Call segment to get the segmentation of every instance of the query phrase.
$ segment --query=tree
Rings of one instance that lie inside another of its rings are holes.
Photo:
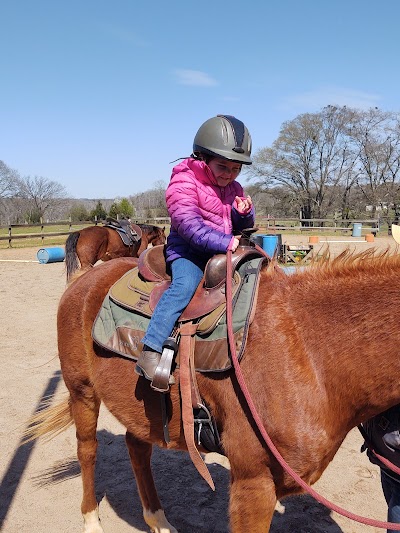
[[[298,208],[302,210],[304,218],[324,218],[333,204],[332,190],[339,187],[347,180],[348,187],[354,185],[356,177],[355,168],[357,157],[357,152],[353,147],[347,133],[354,116],[354,111],[345,107],[326,106],[320,113],[298,115],[294,120],[283,123],[279,136],[270,148],[261,149],[254,158],[254,165],[253,176],[259,178],[266,188],[283,185],[297,200]]]
[[[14,170],[9,167],[0,159],[0,198],[7,198],[12,196],[16,193],[18,184],[19,176],[18,171]]]
[[[83,203],[75,203],[75,204],[71,206],[69,214],[71,221],[75,222],[86,221],[90,219],[88,211]]]
[[[96,206],[90,213],[90,218],[92,219],[101,220],[105,220],[107,216],[107,213],[103,206],[101,201],[99,200],[98,199]]]
[[[130,201],[126,198],[122,198],[119,202],[113,202],[110,208],[109,212],[109,216],[116,219],[119,218],[131,218],[133,214],[134,210],[132,205]]]
[[[118,204],[115,202],[113,202],[109,210],[108,215],[110,217],[116,219],[119,217],[119,213]]]
[[[45,215],[58,207],[65,202],[66,194],[65,188],[59,183],[40,176],[28,177],[17,179],[17,186],[18,190],[16,195],[27,202],[27,219],[32,223],[36,223],[43,219]]]
[[[168,212],[166,206],[165,195],[166,185],[164,181],[160,180],[154,184],[154,188],[151,189],[142,193],[139,193],[130,197],[131,202],[135,209],[136,215],[139,219],[140,218],[168,217]]]
[[[358,112],[357,118],[349,132],[358,150],[359,173],[357,183],[363,194],[366,202],[372,206],[372,212],[374,217],[377,208],[384,204],[391,203],[395,204],[395,211],[399,203],[399,185],[398,180],[400,168],[400,113],[384,112],[376,107],[367,111]]]
[[[118,204],[119,214],[124,217],[127,218],[131,218],[134,212],[133,206],[132,205],[130,201],[126,198],[122,198],[120,202]]]

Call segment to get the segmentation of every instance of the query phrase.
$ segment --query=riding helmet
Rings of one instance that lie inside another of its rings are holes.
[[[244,123],[233,116],[227,115],[218,115],[209,119],[201,125],[194,139],[193,150],[193,155],[205,154],[214,156],[247,165],[253,164],[250,157],[252,145],[250,133]]]

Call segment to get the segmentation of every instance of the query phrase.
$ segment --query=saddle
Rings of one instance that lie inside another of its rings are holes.
[[[232,365],[227,338],[226,301],[225,295],[227,258],[226,254],[218,254],[208,261],[201,281],[191,301],[178,319],[176,338],[180,338],[178,354],[173,362],[173,350],[164,350],[152,384],[154,389],[165,393],[169,391],[168,380],[172,364],[180,368],[180,389],[182,400],[182,417],[186,443],[193,462],[201,475],[213,487],[212,479],[197,449],[194,438],[196,432],[197,445],[202,445],[206,450],[223,452],[219,446],[219,438],[212,418],[200,395],[195,372],[219,372],[229,370]],[[138,266],[127,273],[110,288],[93,326],[92,337],[97,344],[122,356],[136,360],[142,348],[141,342],[158,300],[171,283],[165,260],[165,246],[161,245],[145,250],[138,259]],[[248,239],[241,239],[239,247],[232,256],[232,264],[233,330],[238,360],[242,358],[246,344],[249,327],[253,319],[258,290],[259,276],[264,261],[268,260],[262,251]],[[166,414],[166,399],[162,400],[164,437],[168,443],[168,418]]]
[[[120,221],[110,217],[108,217],[105,226],[116,231],[120,237],[122,241],[126,246],[130,247],[134,245],[141,239],[142,235],[142,231],[140,227],[136,224],[130,222],[124,219]]]
[[[145,250],[139,258],[137,267],[129,271],[111,287],[104,301],[93,326],[92,335],[96,343],[111,352],[135,360],[139,357],[142,347],[141,340],[147,329],[150,319],[160,297],[170,284],[171,280],[166,268],[164,244]],[[195,369],[201,372],[225,371],[232,367],[227,340],[225,284],[226,254],[220,254],[210,259],[205,269],[204,275],[190,303],[179,318],[178,329],[187,322],[195,322]],[[266,257],[251,242],[249,246],[246,240],[231,257],[234,267],[232,280],[234,336],[237,342],[238,358],[242,357],[247,337],[247,330],[253,318],[252,313],[257,293],[259,272]],[[176,366],[180,364],[180,352],[176,358]]]
[[[139,257],[137,270],[130,271],[124,276],[111,288],[110,293],[113,300],[136,311],[140,312],[150,317],[163,293],[170,286],[171,278],[167,271],[165,259],[165,245],[158,245],[144,251]],[[206,266],[203,278],[190,302],[179,318],[179,322],[197,319],[208,315],[225,303],[225,288],[226,254],[219,254],[210,259]],[[257,256],[252,249],[242,248],[235,256],[235,266],[242,260],[249,260]],[[240,276],[235,270],[232,282],[233,293],[236,294],[240,281]],[[199,329],[204,332],[201,324]]]
[[[172,281],[166,267],[164,244],[145,250],[138,259],[138,267],[128,272],[111,287],[106,307],[113,307],[110,311],[118,322],[118,326],[112,339],[107,335],[108,341],[104,344],[104,335],[98,334],[99,339],[106,347],[122,354],[136,359],[140,352],[138,348],[140,330],[146,331],[148,322],[160,298]],[[208,260],[203,277],[191,301],[178,319],[179,325],[192,320],[196,322],[196,369],[200,371],[218,371],[231,368],[226,340],[226,320],[222,320],[226,309],[225,292],[226,254],[219,254]],[[249,299],[257,281],[258,275],[254,269],[259,270],[258,264],[264,256],[253,246],[244,245],[238,247],[232,258],[233,269],[232,290],[234,301],[239,300],[236,321],[236,331],[238,342],[242,340],[241,332],[247,315],[250,311]],[[121,324],[115,304],[132,313],[130,317],[132,321],[132,325]],[[179,352],[175,363],[179,366]],[[238,292],[242,293],[240,298]]]

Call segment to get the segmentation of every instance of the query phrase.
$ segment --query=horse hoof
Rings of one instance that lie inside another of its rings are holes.
[[[152,513],[149,511],[144,511],[144,517],[145,521],[149,526],[152,533],[179,533],[167,520],[165,516],[164,511],[160,509],[154,513]]]
[[[84,514],[83,516],[84,522],[84,528],[83,533],[104,533],[104,531],[100,523],[99,515],[98,513],[98,509],[94,510]]]

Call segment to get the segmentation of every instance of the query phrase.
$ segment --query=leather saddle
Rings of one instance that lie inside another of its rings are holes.
[[[110,217],[108,217],[105,226],[116,231],[125,245],[128,246],[132,246],[139,242],[142,236],[142,231],[140,227],[136,224],[130,222],[126,220],[122,220],[120,221]]]
[[[126,307],[150,317],[163,293],[170,286],[171,278],[168,272],[165,257],[165,245],[158,245],[143,251],[138,260],[138,268],[129,272],[113,285],[110,291],[110,295],[114,301]],[[210,259],[206,266],[203,278],[190,302],[179,318],[179,322],[191,321],[209,316],[212,312],[217,311],[216,315],[200,322],[198,326],[199,331],[209,330],[210,324],[215,322],[224,311],[226,302],[225,297],[226,264],[227,258],[226,254],[217,254]],[[264,256],[245,238],[242,243],[232,256],[232,292],[234,297],[240,284],[240,277],[236,269],[244,262]]]

